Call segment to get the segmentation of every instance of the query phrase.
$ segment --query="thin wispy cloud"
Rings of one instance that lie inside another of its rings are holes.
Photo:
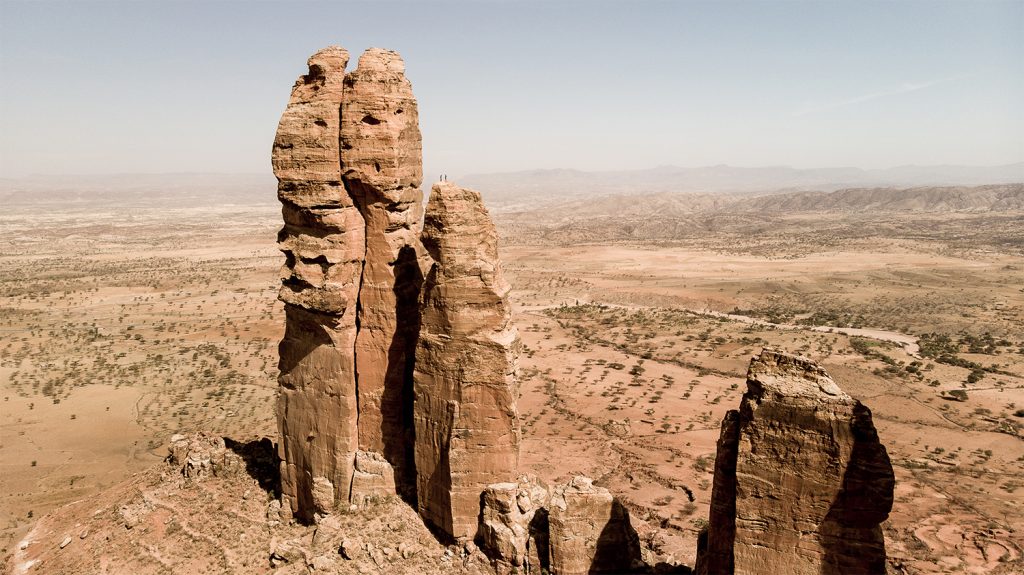
[[[951,82],[962,78],[964,76],[954,76],[922,82],[908,82],[896,87],[869,93],[854,97],[806,107],[796,111],[792,115],[796,117],[817,113],[853,105],[881,98],[905,94],[920,91],[934,86]]]

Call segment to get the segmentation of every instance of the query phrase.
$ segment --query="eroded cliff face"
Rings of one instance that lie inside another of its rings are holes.
[[[479,529],[476,542],[489,558],[497,575],[510,575],[522,573],[550,573],[554,575],[582,575],[602,573],[643,573],[650,571],[642,559],[639,536],[632,526],[628,511],[622,503],[606,489],[594,485],[592,480],[584,476],[575,476],[565,483],[546,486],[534,476],[524,475],[515,483],[492,484],[483,492]]]
[[[548,511],[549,489],[532,476],[521,476],[517,482],[491,484],[485,489],[482,496],[482,506],[476,542],[490,559],[497,575],[510,575],[516,573],[542,573],[550,570],[549,551]]]
[[[766,348],[750,365],[741,408],[726,415],[718,445],[709,528],[701,539],[696,572],[709,575],[784,572],[796,575],[826,575],[848,573],[884,574],[886,554],[881,524],[887,517],[893,503],[894,475],[886,450],[880,443],[868,409],[842,391],[821,367],[808,359]]]
[[[279,347],[280,390],[277,410],[280,433],[279,451],[284,507],[306,518],[331,512],[337,501],[347,500],[357,442],[357,405],[355,371],[356,312],[365,248],[364,218],[342,183],[339,145],[340,117],[348,52],[333,46],[317,52],[308,60],[309,72],[296,82],[287,108],[280,121],[273,147],[272,164],[279,182],[278,196],[283,205],[284,226],[279,235],[279,247],[286,257],[279,297],[285,304],[286,330]]]
[[[509,285],[504,281],[497,253],[497,233],[478,193],[446,182],[434,184],[425,214],[422,241],[434,263],[425,278],[421,309],[421,326],[415,360],[414,390],[415,451],[420,515],[453,537],[471,539],[476,535],[481,494],[488,484],[514,480],[518,465],[520,427],[516,402],[519,394],[516,379],[517,359],[521,346],[508,301]]]

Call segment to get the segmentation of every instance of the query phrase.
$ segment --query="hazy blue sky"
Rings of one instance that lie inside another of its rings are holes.
[[[441,169],[451,174],[559,167],[591,170],[716,164],[885,167],[904,164],[1000,164],[1024,160],[1024,2],[697,2],[589,1],[245,2],[241,1],[19,2],[0,0],[1,89],[0,175],[131,172],[267,172],[275,125],[308,55],[324,45],[342,44],[356,57],[369,45],[400,50],[419,101],[428,181]]]

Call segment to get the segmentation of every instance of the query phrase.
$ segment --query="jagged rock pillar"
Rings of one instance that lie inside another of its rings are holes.
[[[433,261],[424,283],[421,307],[421,325],[415,359],[414,390],[415,453],[418,507],[423,518],[455,539],[473,538],[476,533],[482,493],[488,484],[512,481],[518,466],[520,427],[517,410],[518,386],[516,379],[517,358],[521,345],[511,317],[507,295],[510,289],[502,275],[497,252],[497,233],[478,193],[446,182],[434,184],[425,213],[422,241]]]
[[[294,512],[304,519],[330,512],[338,501],[347,501],[357,445],[354,346],[356,338],[356,307],[366,241],[363,217],[342,183],[339,137],[347,51],[331,46],[314,54],[308,61],[309,71],[295,83],[288,106],[280,121],[271,155],[285,224],[277,240],[286,257],[279,297],[285,304],[286,330],[279,347],[280,390],[277,407],[283,512]]]
[[[422,212],[422,156],[417,104],[400,55],[393,51],[371,48],[360,56],[357,69],[346,75],[341,121],[341,160],[344,182],[365,220],[365,258],[359,291],[358,330],[355,347],[359,408],[359,450],[380,453],[393,466],[398,489],[411,498],[414,492],[415,475],[413,455],[412,402],[412,365],[419,326],[418,300],[422,279],[419,262],[419,222]],[[384,494],[363,492],[364,483],[354,483],[355,498]]]
[[[747,388],[738,411],[731,411],[725,418],[718,447],[709,526],[699,545],[697,572],[705,575],[780,573],[799,575],[837,575],[847,573],[884,574],[886,554],[881,524],[887,517],[893,503],[894,475],[885,447],[880,443],[867,408],[842,391],[822,368],[809,359],[767,349],[751,361],[747,377]]]

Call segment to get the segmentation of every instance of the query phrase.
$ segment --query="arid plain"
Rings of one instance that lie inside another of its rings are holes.
[[[608,201],[605,212],[578,218],[578,206],[549,206],[542,214],[496,205],[493,213],[503,235],[502,258],[514,291],[515,320],[526,348],[521,365],[524,464],[551,481],[585,473],[626,501],[645,547],[680,563],[693,561],[697,532],[707,518],[716,441],[722,416],[739,402],[747,362],[764,346],[776,346],[817,359],[846,391],[870,407],[897,472],[896,503],[885,528],[891,565],[908,573],[1009,573],[1021,570],[1024,505],[1024,211],[931,209],[749,211],[722,209],[676,217],[674,228],[639,213],[632,228],[620,202]],[[62,504],[88,497],[163,459],[172,433],[202,429],[241,441],[276,436],[277,348],[284,326],[282,306],[276,299],[282,256],[274,243],[281,216],[270,187],[267,192],[183,202],[172,194],[152,198],[111,194],[87,203],[54,196],[13,204],[0,217],[3,233],[0,261],[0,402],[0,546],[5,556],[36,518]]]

